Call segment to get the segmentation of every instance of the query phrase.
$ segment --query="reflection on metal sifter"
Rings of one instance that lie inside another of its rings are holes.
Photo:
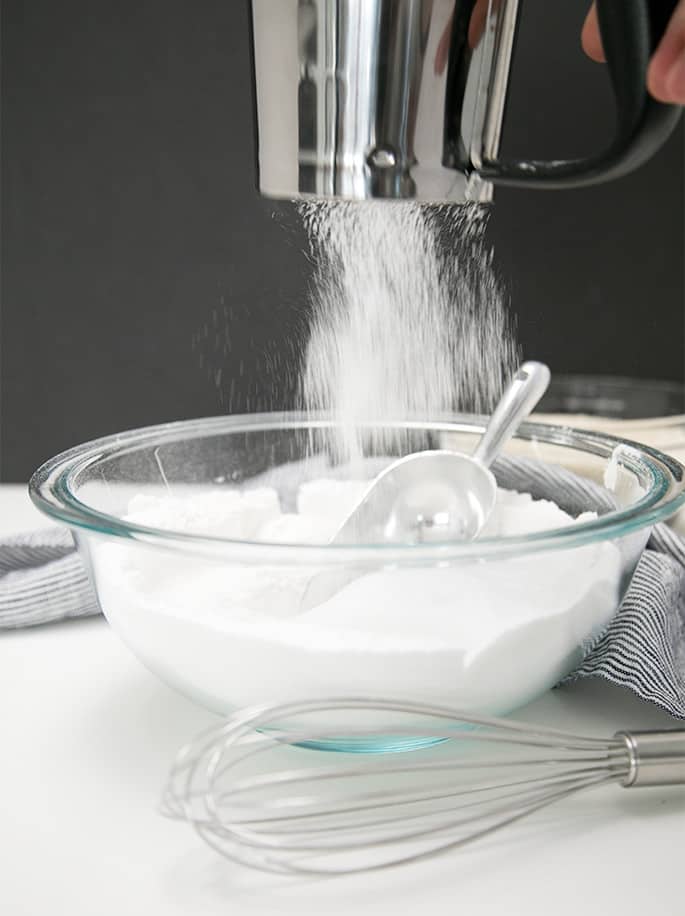
[[[597,0],[598,17],[617,109],[616,135],[609,149],[583,160],[502,160],[500,151],[520,0],[277,0],[252,0],[259,190],[266,196],[292,198],[307,196],[359,200],[378,198],[434,201],[491,201],[493,185],[558,188],[588,185],[620,176],[641,165],[663,144],[677,123],[681,108],[656,103],[647,93],[645,78],[649,59],[665,28],[676,0]]]

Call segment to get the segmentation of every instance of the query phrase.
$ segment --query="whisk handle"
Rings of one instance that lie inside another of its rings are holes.
[[[685,729],[657,731],[635,732],[621,731],[616,733],[615,738],[623,741],[627,750],[629,761],[629,772],[621,784],[625,787],[640,787],[678,785],[685,785]]]

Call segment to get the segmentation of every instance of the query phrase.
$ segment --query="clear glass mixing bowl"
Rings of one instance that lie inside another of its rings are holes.
[[[507,486],[520,481],[522,465],[534,496],[552,496],[575,517],[583,510],[597,510],[597,517],[552,530],[452,544],[343,546],[267,543],[218,536],[211,529],[171,530],[175,522],[152,527],[127,518],[131,499],[193,496],[216,501],[231,490],[275,489],[282,508],[291,512],[298,484],[308,478],[345,475],[325,455],[333,423],[292,414],[196,420],[136,430],[87,443],[53,458],[37,471],[30,484],[32,499],[43,512],[71,527],[88,566],[104,614],[118,634],[152,671],[195,701],[221,714],[246,705],[345,696],[400,699],[455,706],[468,711],[505,713],[533,699],[573,670],[616,612],[653,525],[676,511],[685,502],[684,466],[656,450],[601,434],[542,424],[524,424],[494,473]],[[387,457],[429,447],[473,450],[484,427],[483,418],[460,416],[442,422],[389,424],[374,429]],[[599,504],[581,492],[548,492],[539,460],[598,484],[611,462],[609,503]],[[312,576],[322,570],[340,573],[342,586],[333,611],[325,605],[301,614],[297,596]],[[331,746],[344,747],[345,721],[334,721]],[[354,749],[389,749],[370,738]],[[379,455],[369,454],[367,468],[369,478]]]

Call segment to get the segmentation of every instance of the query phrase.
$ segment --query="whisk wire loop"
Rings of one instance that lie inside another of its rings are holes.
[[[165,815],[187,820],[210,846],[232,860],[279,873],[338,874],[412,862],[478,840],[551,804],[586,790],[612,783],[637,785],[643,760],[652,767],[644,784],[685,783],[685,732],[666,732],[636,739],[640,733],[620,733],[607,739],[569,734],[553,729],[420,703],[344,698],[243,709],[181,749],[172,767],[161,805]],[[337,755],[329,766],[329,755],[307,749],[315,742],[339,740],[343,734],[345,747],[368,737],[443,739],[444,744],[402,755],[357,756],[352,764],[349,754]],[[377,721],[349,729],[349,720],[361,713],[374,713]],[[333,721],[340,715],[347,716],[347,727],[319,729],[317,720]],[[379,730],[378,712],[393,723]]]

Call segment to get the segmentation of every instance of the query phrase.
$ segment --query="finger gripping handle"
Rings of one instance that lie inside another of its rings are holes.
[[[650,59],[667,26],[678,0],[597,0],[597,11],[602,40],[617,110],[616,135],[610,147],[598,155],[584,159],[547,161],[530,160],[502,162],[493,160],[485,163],[480,172],[482,177],[497,184],[516,186],[581,187],[620,177],[641,165],[661,147],[678,123],[682,109],[678,106],[659,103],[648,94],[646,77]]]

